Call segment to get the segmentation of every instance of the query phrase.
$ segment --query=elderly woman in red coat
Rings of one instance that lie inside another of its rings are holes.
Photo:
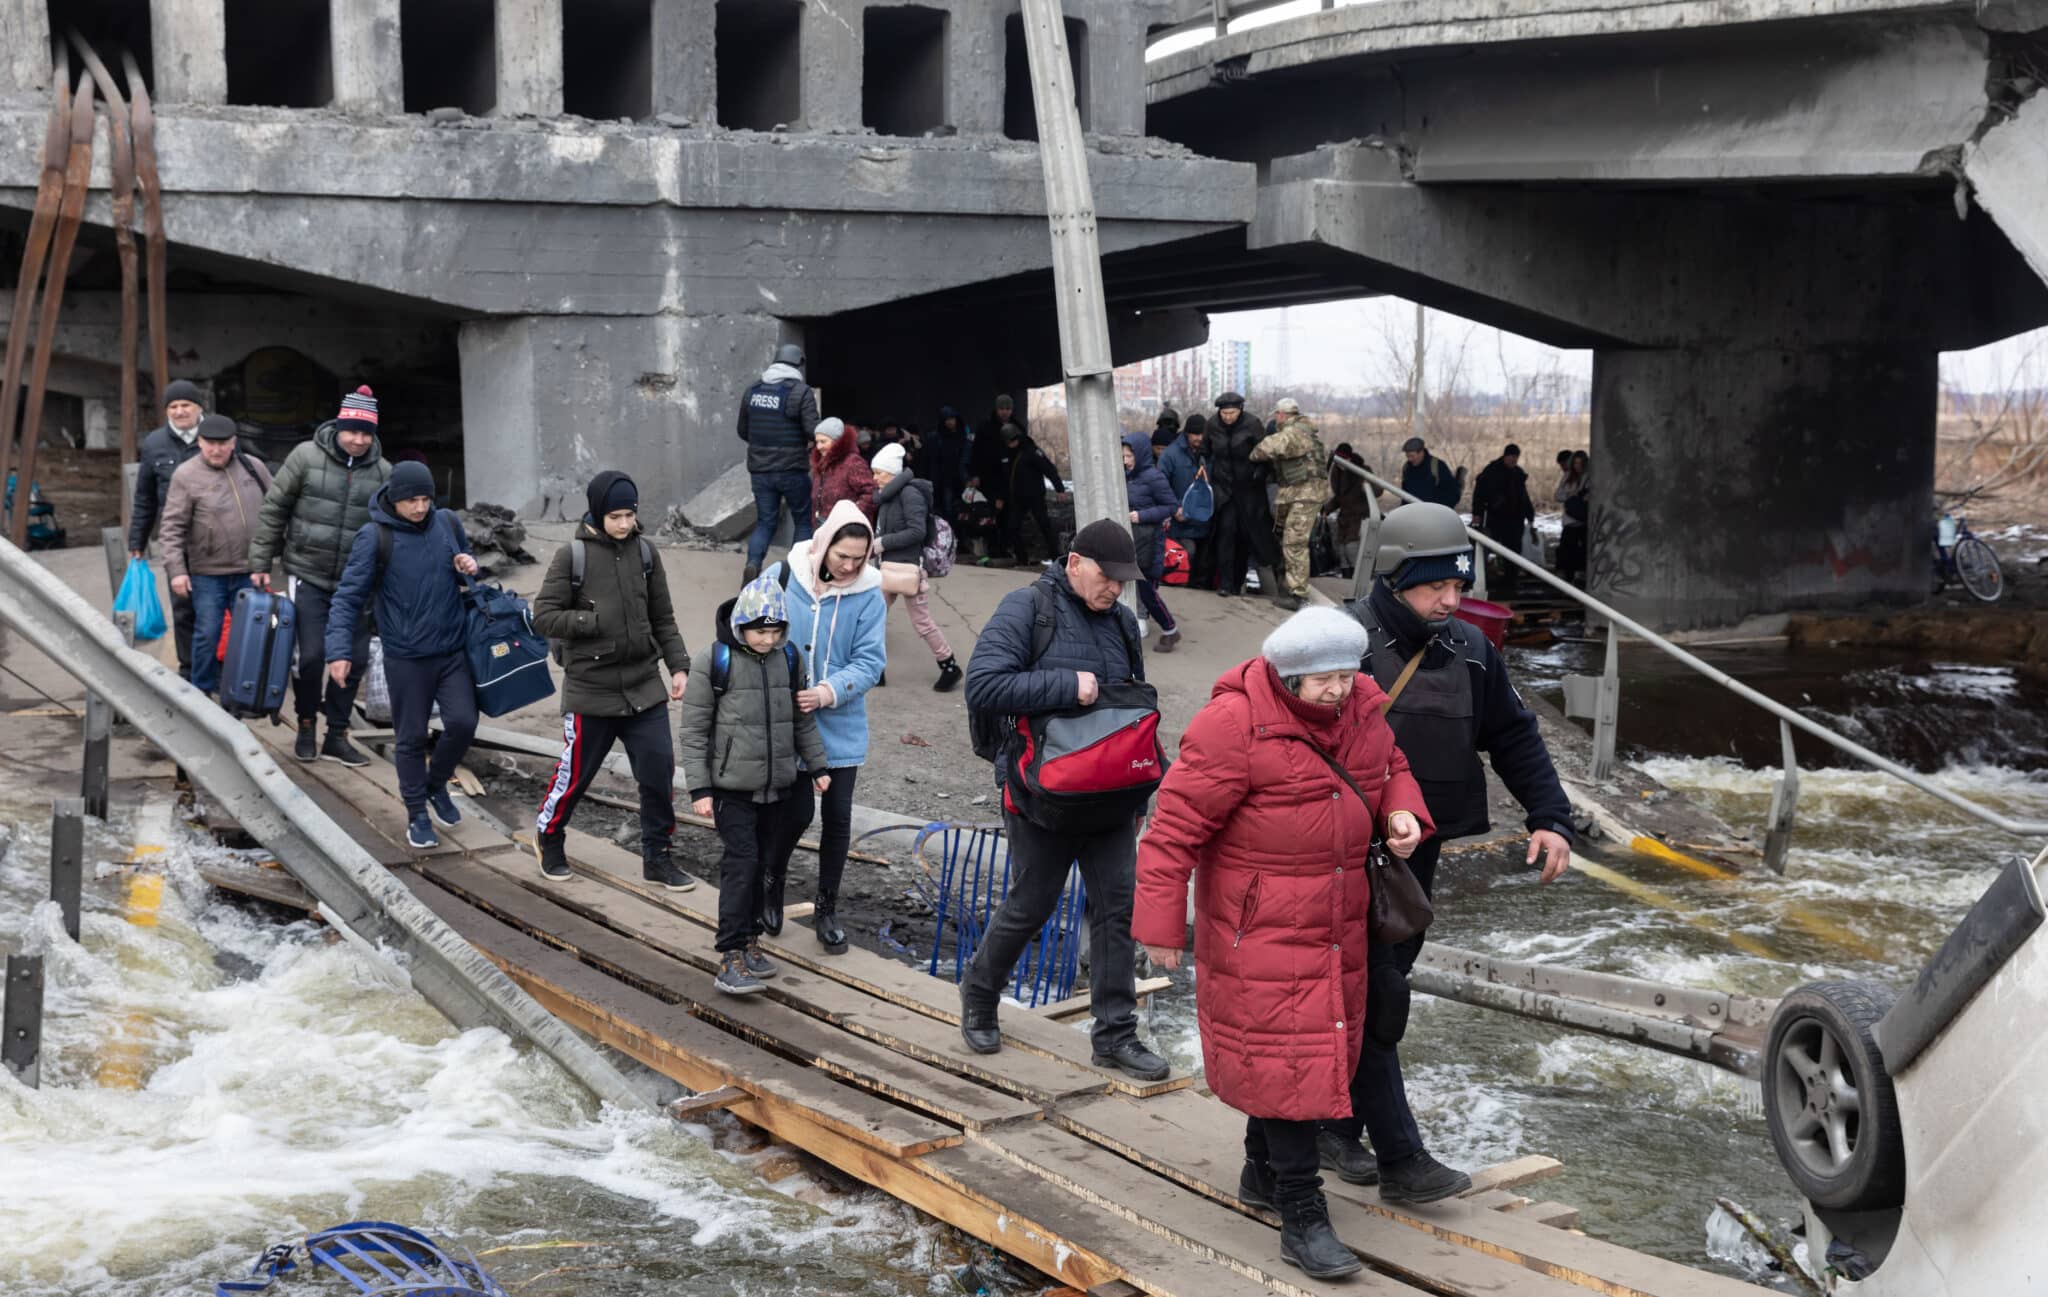
[[[858,507],[871,525],[875,520],[875,497],[877,488],[869,463],[859,452],[857,431],[836,418],[819,420],[814,432],[814,445],[810,456],[814,521],[819,526],[839,501],[848,499]]]
[[[1392,852],[1406,858],[1433,828],[1421,794],[1382,714],[1384,694],[1358,667],[1367,645],[1361,624],[1336,609],[1313,607],[1297,613],[1265,640],[1261,655],[1226,672],[1186,732],[1138,854],[1134,936],[1168,969],[1181,963],[1188,881],[1193,875],[1197,1006],[1207,1082],[1219,1098],[1248,1115],[1240,1198],[1253,1205],[1276,1208],[1283,1219],[1282,1257],[1320,1279],[1351,1273],[1361,1264],[1330,1229],[1318,1171],[1317,1121],[1349,1113],[1349,1083],[1363,1044],[1367,965],[1368,850],[1377,827]],[[1357,786],[1356,792],[1331,768],[1333,758]]]

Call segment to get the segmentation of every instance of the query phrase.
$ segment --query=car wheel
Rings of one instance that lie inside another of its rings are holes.
[[[1763,1099],[1771,1136],[1779,1158],[1800,1192],[1816,1206],[1846,1211],[1877,1210],[1899,1206],[1905,1190],[1905,1157],[1894,1089],[1872,1032],[1892,1003],[1893,991],[1880,984],[1860,980],[1810,983],[1784,997],[1773,1017],[1766,1046],[1762,1083]]]

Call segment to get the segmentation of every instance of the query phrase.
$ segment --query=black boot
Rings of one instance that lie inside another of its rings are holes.
[[[1420,1151],[1381,1170],[1380,1196],[1383,1202],[1413,1205],[1433,1203],[1462,1193],[1471,1188],[1471,1179],[1467,1174],[1441,1164],[1426,1151]]]
[[[763,880],[763,895],[760,919],[763,930],[768,936],[780,936],[784,923],[784,878],[778,874],[770,874]]]
[[[536,836],[536,852],[540,870],[546,878],[556,881],[568,880],[573,877],[573,871],[567,861],[565,851],[565,832],[551,834],[541,834]]]
[[[939,677],[933,686],[935,692],[950,692],[959,684],[963,677],[963,673],[955,657],[950,656],[939,662]]]
[[[817,894],[813,915],[814,932],[825,953],[833,955],[844,954],[848,945],[846,934],[836,918],[836,896],[822,891]]]
[[[1320,1164],[1323,1169],[1334,1171],[1345,1182],[1356,1185],[1374,1185],[1380,1180],[1376,1157],[1357,1140],[1331,1130],[1320,1130],[1317,1134],[1317,1145]]]
[[[1240,1201],[1251,1207],[1269,1210],[1273,1209],[1274,1175],[1270,1164],[1257,1162],[1248,1157],[1241,1171],[1238,1197]]]
[[[981,1008],[970,1000],[965,984],[960,987],[961,1001],[961,1028],[964,1041],[970,1049],[979,1054],[993,1054],[1001,1050],[1001,1039],[996,1008]]]
[[[1301,1269],[1313,1279],[1330,1279],[1350,1275],[1363,1268],[1360,1259],[1338,1239],[1329,1223],[1327,1202],[1319,1187],[1303,1190],[1296,1185],[1276,1191],[1276,1207],[1282,1219],[1281,1252],[1283,1260]]]
[[[314,719],[301,719],[298,724],[294,745],[294,758],[301,763],[313,763],[319,759],[319,753]]]

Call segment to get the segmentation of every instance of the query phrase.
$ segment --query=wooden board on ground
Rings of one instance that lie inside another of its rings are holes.
[[[1032,1012],[1054,1021],[1070,1021],[1089,1014],[1093,998],[1089,991],[1084,990],[1070,997],[1038,1006]],[[1141,1008],[1151,995],[1170,987],[1172,979],[1162,976],[1138,979],[1134,986],[1134,992],[1138,1003]]]
[[[502,921],[576,956],[580,961],[663,1001],[680,1004],[699,1018],[777,1054],[797,1060],[888,1099],[972,1130],[1039,1118],[1043,1112],[1037,1104],[965,1080],[846,1033],[818,1019],[759,996],[740,998],[719,993],[709,972],[653,952],[643,944],[573,914],[495,872],[471,861],[435,859],[423,863],[421,873]]]
[[[197,866],[198,875],[211,885],[230,892],[307,913],[317,912],[318,904],[313,895],[288,872],[238,859],[201,861]]]
[[[1470,1199],[1492,1190],[1505,1190],[1526,1187],[1562,1173],[1564,1165],[1555,1158],[1539,1155],[1528,1155],[1472,1173],[1472,1187],[1461,1196]]]

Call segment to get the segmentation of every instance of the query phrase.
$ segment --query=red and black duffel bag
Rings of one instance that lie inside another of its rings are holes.
[[[1168,763],[1158,736],[1160,720],[1156,690],[1141,680],[1102,683],[1093,704],[1017,718],[1018,742],[1012,747],[1006,772],[1006,801],[1021,814],[1048,831],[1065,834],[1093,834],[1131,825],[1143,810],[1164,777]]]

